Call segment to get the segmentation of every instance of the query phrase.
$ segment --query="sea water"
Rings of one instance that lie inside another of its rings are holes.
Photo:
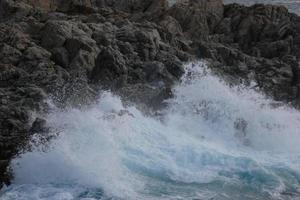
[[[186,72],[180,84],[174,87],[174,98],[167,100],[167,107],[152,115],[146,115],[134,106],[126,106],[119,97],[109,92],[103,92],[97,103],[89,108],[50,112],[47,120],[55,137],[45,146],[37,146],[30,151],[13,160],[11,165],[15,176],[12,185],[1,189],[0,200],[124,200],[240,200],[255,199],[259,200],[278,199],[295,200],[300,198],[300,112],[287,106],[282,106],[248,87],[240,86],[230,86],[210,71],[203,62],[186,64]],[[33,144],[39,143],[39,137],[33,137]]]

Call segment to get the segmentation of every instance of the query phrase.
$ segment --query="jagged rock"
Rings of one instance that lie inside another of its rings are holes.
[[[45,11],[50,11],[55,9],[56,8],[55,1],[49,0],[26,0],[22,1],[29,5],[34,6],[32,7],[43,9]]]
[[[57,64],[65,68],[67,68],[69,65],[69,58],[68,51],[63,47],[60,47],[52,49],[52,54],[51,59]]]
[[[112,44],[114,42],[115,38],[115,33],[117,29],[117,27],[111,23],[110,22],[106,22],[102,24],[97,24],[96,26],[95,24],[90,28],[94,29],[94,31],[92,35],[92,37],[96,42],[99,46],[108,46]]]
[[[128,69],[127,69],[125,60],[122,54],[118,51],[111,48],[106,48],[99,54],[96,61],[96,65],[92,73],[91,80],[95,82],[97,82],[101,81],[107,83],[116,81],[116,79],[121,78],[123,79],[126,74],[128,73]]]
[[[128,12],[138,12],[147,10],[152,3],[156,1],[148,0],[130,0],[132,1],[124,0],[96,0],[96,5],[100,7],[112,7],[112,8]]]
[[[84,51],[97,53],[98,52],[98,48],[95,41],[92,39],[88,37],[71,37],[73,38],[68,38],[65,42],[64,48],[65,47],[69,54],[69,58],[72,59],[76,56],[79,51],[80,50],[84,50]]]
[[[157,60],[163,63],[166,67],[167,71],[173,75],[175,79],[179,80],[184,73],[184,71],[182,63],[176,56],[163,51],[162,51],[158,54],[157,55]]]
[[[83,50],[79,50],[76,55],[72,60],[69,66],[72,70],[77,69],[83,68],[87,69],[87,72],[91,72],[94,69],[96,60],[96,54]]]
[[[0,82],[2,86],[8,84],[10,84],[10,82],[15,81],[21,77],[24,72],[21,70],[12,65],[8,64],[0,64]]]
[[[29,5],[36,9],[40,9],[45,12],[57,11],[71,13],[81,13],[85,14],[94,12],[95,5],[91,2],[94,2],[90,0],[63,0],[65,1],[57,0],[20,0],[19,3],[23,3],[25,5]]]
[[[37,46],[35,46],[27,48],[24,52],[24,58],[26,58],[28,60],[38,60],[49,59],[51,55],[49,52],[42,48]]]
[[[122,89],[118,91],[118,94],[125,97],[124,100],[130,102],[135,102],[138,107],[143,110],[159,109],[165,106],[164,101],[165,100],[171,98],[173,95],[172,90],[168,87],[157,87],[151,86],[147,84],[143,84],[139,83],[141,84],[136,84],[121,88]]]
[[[132,23],[122,27],[117,31],[116,35],[116,39],[120,40],[120,41],[132,43],[135,52],[137,52],[139,56],[140,57],[145,61],[152,60],[154,59],[159,50],[161,39],[159,32],[155,28],[150,26],[148,28],[147,26],[141,27],[134,27]]]
[[[7,64],[17,65],[22,55],[22,54],[18,49],[11,47],[11,46],[4,43],[4,44],[1,45],[0,50],[0,61],[1,59],[2,63]]]
[[[37,118],[36,118],[32,125],[31,129],[30,127],[30,132],[35,133],[45,132],[47,128],[46,127],[46,123],[47,123],[45,119]]]
[[[168,1],[164,0],[153,0],[145,10],[144,8],[144,12],[150,13],[148,15],[148,16],[151,15],[152,17],[152,19],[157,19],[157,18],[162,16],[169,8],[169,6]],[[151,21],[151,18],[150,19]]]
[[[245,52],[253,55],[258,54],[258,55],[271,58],[289,54],[293,46],[293,31],[291,31],[292,24],[289,13],[286,8],[279,6],[272,6],[256,5],[248,8],[234,4],[225,7],[225,19],[220,23],[221,27],[217,27],[218,33],[222,33],[226,34],[230,31],[233,38]],[[231,27],[231,29],[224,32],[220,31],[224,26]],[[266,47],[271,51],[264,51]]]
[[[160,25],[164,27],[165,27],[165,28],[168,32],[169,33],[176,36],[183,36],[183,32],[181,26],[178,22],[178,21],[174,19],[174,18],[170,16],[166,16],[161,22],[160,20]]]
[[[176,4],[170,9],[169,8],[168,14],[174,17],[180,24],[186,35],[194,40],[207,40],[209,34],[221,20],[223,17],[223,5],[221,0],[193,0],[191,1],[182,1]]]
[[[57,3],[56,10],[58,11],[70,13],[78,13],[85,14],[94,13],[95,11],[95,7],[93,7],[93,4],[91,0],[68,0],[64,1],[56,1]]]
[[[63,46],[67,38],[71,38],[72,34],[72,24],[66,21],[50,21],[45,24],[45,27],[42,34],[42,46],[43,46],[50,49]]]
[[[20,19],[28,15],[32,12],[32,7],[29,5],[23,2],[19,2],[8,0],[1,0],[0,3],[0,21],[4,20],[2,19],[8,20],[6,19],[10,20],[12,18],[16,19]]]
[[[173,77],[168,71],[164,64],[156,61],[154,62],[147,62],[143,64],[142,69],[145,75],[145,79],[149,82],[155,85],[162,86],[166,85],[164,84],[170,85],[173,81]]]

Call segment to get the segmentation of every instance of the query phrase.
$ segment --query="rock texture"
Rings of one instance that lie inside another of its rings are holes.
[[[251,7],[245,7],[235,4],[225,6],[224,17],[217,26],[213,29],[212,42],[200,44],[200,53],[202,52],[203,57],[209,57],[215,61],[219,62],[216,66],[221,64],[225,71],[244,77],[256,80],[259,88],[263,89],[268,95],[272,96],[277,100],[282,100],[290,102],[298,106],[300,101],[299,74],[300,65],[299,64],[300,53],[299,49],[300,45],[300,30],[299,17],[293,14],[290,14],[286,8],[278,6],[264,5],[255,5]]]
[[[289,13],[285,7],[257,5],[249,7],[233,4],[224,6],[221,0],[182,0],[171,6],[164,0],[0,0],[0,151],[0,183],[8,183],[11,179],[9,172],[9,163],[12,158],[28,148],[28,142],[32,134],[39,133],[43,138],[47,128],[43,115],[51,109],[51,103],[57,107],[80,106],[92,103],[100,89],[109,89],[120,95],[126,100],[135,102],[143,108],[157,109],[161,106],[163,100],[172,96],[171,87],[178,82],[184,72],[182,63],[201,58],[209,59],[211,68],[222,74],[229,74],[234,80],[257,81],[257,87],[278,100],[292,103],[296,106],[300,106],[300,17]]]

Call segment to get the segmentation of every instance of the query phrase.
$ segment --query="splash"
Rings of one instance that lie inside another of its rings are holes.
[[[146,116],[134,107],[125,107],[119,97],[105,91],[96,105],[84,110],[73,109],[66,112],[56,112],[49,115],[48,120],[55,133],[59,132],[58,138],[54,140],[46,151],[36,150],[26,153],[12,162],[15,178],[13,185],[2,190],[1,200],[65,200],[124,199],[235,199],[296,199],[300,197],[300,134],[300,112],[284,106],[274,106],[275,103],[256,91],[241,87],[230,87],[223,81],[209,71],[203,62],[188,64],[181,84],[174,88],[175,97],[167,101],[168,107],[155,116]]]

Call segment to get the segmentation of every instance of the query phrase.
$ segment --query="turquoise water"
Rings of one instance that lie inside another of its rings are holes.
[[[49,114],[48,119],[54,134],[60,133],[47,147],[37,147],[31,152],[26,153],[12,162],[15,178],[12,185],[1,190],[0,200],[93,200],[97,199],[136,200],[144,199],[159,200],[206,200],[240,200],[255,199],[259,200],[278,199],[295,200],[300,198],[300,113],[292,108],[278,106],[274,107],[274,103],[255,91],[241,87],[230,87],[208,70],[203,62],[186,64],[186,75],[182,78],[182,83],[174,88],[175,97],[167,102],[169,107],[154,115],[146,116],[133,106],[124,106],[120,98],[108,92],[103,93],[97,104],[82,110],[57,111]],[[38,144],[39,138],[35,137],[33,142]]]

